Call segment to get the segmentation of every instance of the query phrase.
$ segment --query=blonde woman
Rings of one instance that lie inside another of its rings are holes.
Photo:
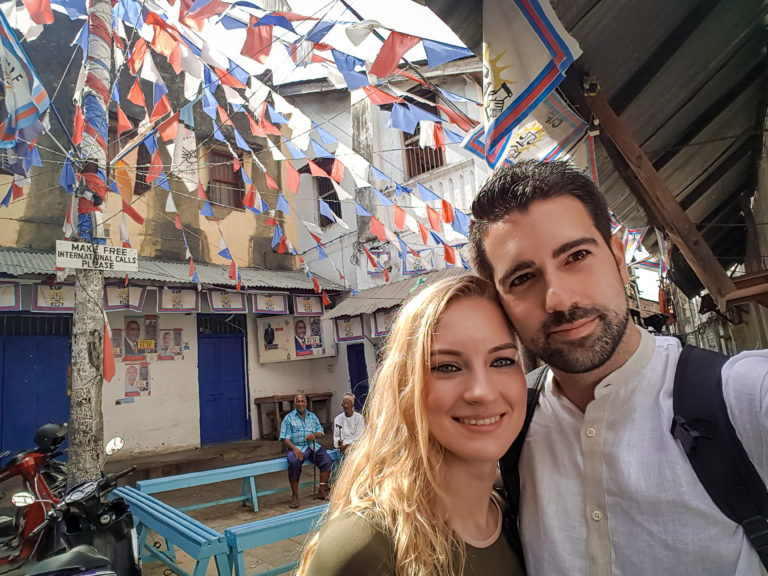
[[[362,437],[345,459],[333,492],[328,517],[320,532],[307,544],[298,571],[298,576],[444,576],[453,575],[512,576],[523,573],[522,563],[502,530],[502,510],[492,491],[497,462],[518,435],[524,420],[527,394],[524,375],[519,364],[516,338],[490,284],[474,275],[439,282],[423,290],[403,307],[392,330],[387,352],[367,401],[367,425]]]

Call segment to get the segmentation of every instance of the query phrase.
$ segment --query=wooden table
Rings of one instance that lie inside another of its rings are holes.
[[[283,403],[288,402],[292,405],[288,411],[293,410],[293,402],[296,395],[275,395],[271,396],[253,398],[256,410],[259,434],[261,439],[273,438],[278,439],[283,417],[288,412],[283,409]],[[332,392],[318,392],[316,393],[305,393],[309,410],[316,414],[321,424],[325,430],[329,429],[332,422],[330,401],[333,394]],[[264,417],[262,413],[262,406],[267,406],[271,404],[274,405],[274,412],[275,416],[274,421],[269,423],[269,431],[264,428]],[[324,412],[321,416],[315,409],[315,403],[324,403]]]

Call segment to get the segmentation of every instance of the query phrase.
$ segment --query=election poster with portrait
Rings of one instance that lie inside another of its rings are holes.
[[[140,360],[145,359],[147,354],[154,354],[157,350],[156,346],[157,328],[157,316],[153,315],[145,316],[127,316],[124,318],[123,333],[123,361]]]
[[[183,343],[183,330],[179,328],[169,329],[162,328],[159,330],[158,351],[158,360],[163,361],[175,360],[184,358],[183,352],[184,348]]]
[[[151,394],[150,375],[150,366],[148,362],[131,362],[123,365],[124,369],[124,396],[127,398],[141,396],[148,396]]]

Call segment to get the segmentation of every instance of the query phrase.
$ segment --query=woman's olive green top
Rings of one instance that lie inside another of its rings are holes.
[[[395,575],[394,562],[394,546],[391,538],[358,514],[349,512],[341,515],[327,522],[321,529],[318,545],[308,570],[308,576],[391,576]],[[520,559],[511,546],[502,531],[500,522],[495,535],[486,542],[477,547],[467,543],[464,576],[521,576],[525,573]]]

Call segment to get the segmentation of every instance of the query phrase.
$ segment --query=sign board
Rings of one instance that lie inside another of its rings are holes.
[[[18,282],[8,281],[0,281],[0,311],[17,311],[21,310],[20,284]]]
[[[112,246],[99,245],[83,242],[74,242],[63,240],[56,240],[56,266],[61,268],[110,270],[125,271],[138,271],[138,251],[134,249]]]
[[[294,295],[294,314],[297,316],[322,316],[324,309],[323,302],[321,296],[307,295]]]
[[[104,291],[104,309],[108,311],[127,310],[133,310],[141,313],[146,293],[146,287],[142,286],[126,286],[122,284],[106,284]]]
[[[75,301],[75,288],[74,284],[36,284],[33,288],[33,300],[31,308],[31,312],[45,312],[70,313],[74,311]]]
[[[376,337],[380,337],[388,335],[395,320],[399,309],[397,308],[393,308],[386,310],[377,310],[373,316],[373,335]]]
[[[334,319],[335,327],[336,341],[339,342],[356,341],[364,339],[363,323],[362,315],[356,316],[348,316],[336,318]]]
[[[288,306],[288,295],[283,293],[267,293],[257,292],[252,294],[252,311],[255,313],[263,313],[275,315],[284,315],[289,313]]]
[[[196,312],[200,312],[199,293],[195,288],[191,289],[169,286],[164,286],[158,292],[158,312],[175,312],[179,313]]]
[[[246,297],[245,293],[236,291],[222,290],[209,290],[207,293],[208,302],[212,313],[233,313],[237,312],[242,313],[247,312]]]

